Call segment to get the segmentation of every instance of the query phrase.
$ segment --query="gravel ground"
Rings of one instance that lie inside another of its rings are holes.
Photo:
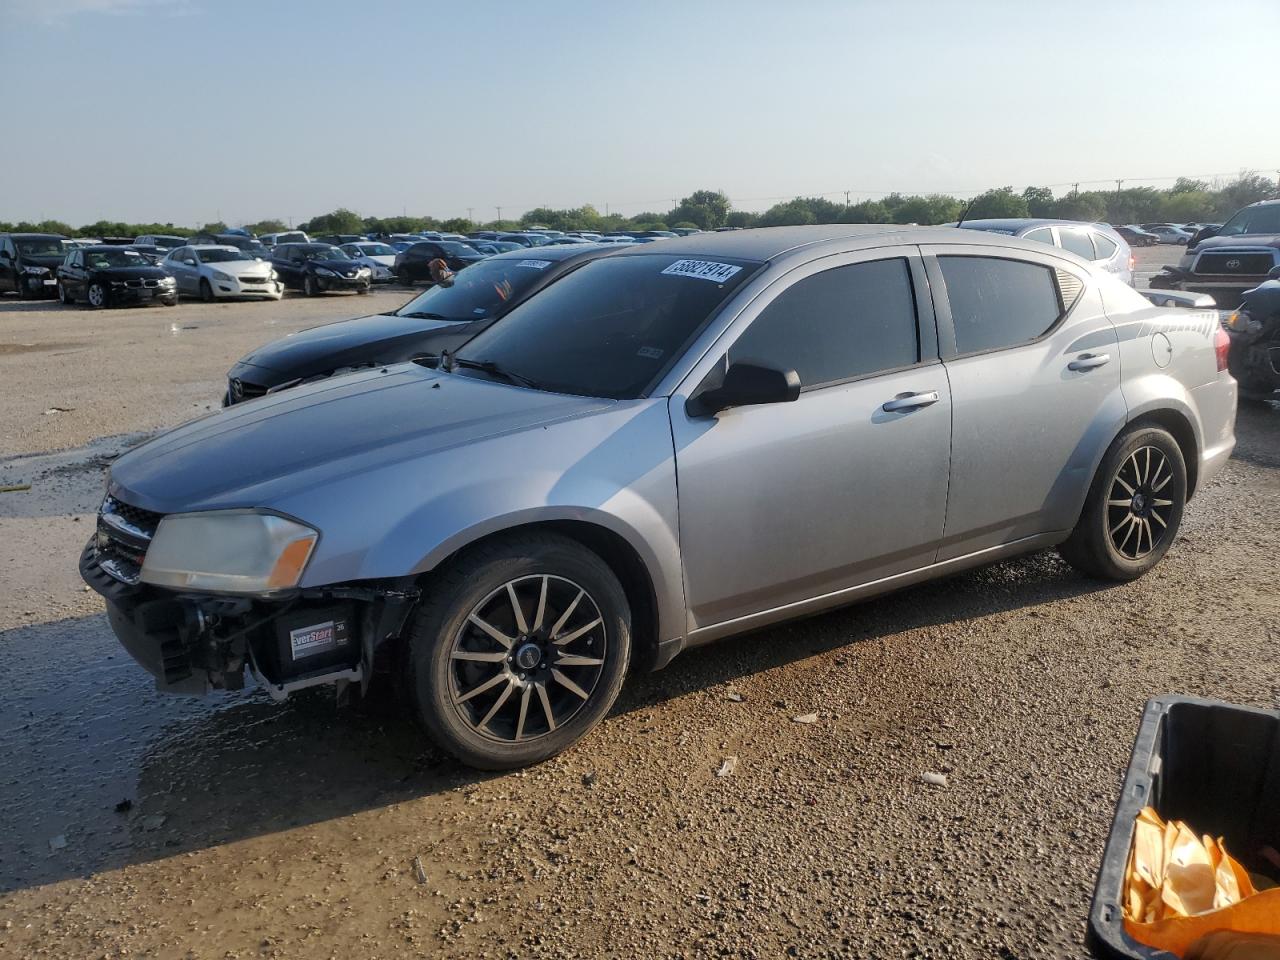
[[[1280,542],[1280,409],[1242,408],[1236,458],[1189,506],[1180,540],[1157,570],[1133,585],[1104,585],[1081,578],[1050,553],[1009,562],[686,654],[661,673],[633,678],[611,716],[575,750],[527,772],[481,776],[441,758],[408,723],[335,707],[322,691],[274,706],[260,690],[196,701],[160,697],[113,640],[96,598],[81,588],[74,566],[101,491],[103,465],[133,438],[215,406],[226,366],[262,338],[405,299],[403,291],[370,297],[94,313],[0,303],[0,483],[32,482],[30,493],[0,494],[0,723],[7,760],[0,768],[0,957],[775,957],[1080,957],[1092,883],[1143,702],[1151,695],[1181,691],[1271,707],[1280,699],[1280,600],[1273,581]],[[925,784],[924,772],[945,774],[947,786]]]

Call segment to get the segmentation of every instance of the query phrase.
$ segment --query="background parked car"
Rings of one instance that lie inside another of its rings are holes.
[[[455,277],[449,285],[434,285],[393,313],[361,317],[307,329],[264,345],[242,358],[229,372],[224,406],[296,385],[371,366],[378,366],[424,356],[437,356],[445,349],[453,350],[495,322],[515,306],[588,261],[613,252],[608,248],[554,247],[534,263],[525,251],[488,258]]]
[[[174,235],[140,235],[135,238],[132,245],[136,248],[156,248],[160,253],[161,257],[165,256],[174,249],[188,244],[187,238]]]
[[[284,289],[270,263],[254,256],[238,247],[227,245],[203,245],[193,244],[173,250],[163,261],[163,268],[175,278],[179,293],[198,297],[207,302],[222,298],[250,298],[280,300]]]
[[[1159,241],[1157,236],[1136,226],[1120,225],[1111,228],[1132,247],[1144,247],[1156,245]]]
[[[265,260],[271,256],[271,251],[258,240],[239,233],[229,233],[215,234],[200,233],[190,238],[189,243],[196,245],[210,245],[233,246],[250,254]]]
[[[53,297],[56,292],[56,270],[65,258],[64,237],[57,234],[7,233],[0,235],[0,291],[15,291],[20,299],[31,297]]]
[[[271,263],[285,287],[302,291],[309,296],[316,296],[323,292],[352,290],[361,295],[369,292],[372,272],[370,268],[357,263],[339,248],[328,244],[280,244],[272,253]]]
[[[347,234],[334,234],[328,235],[313,237],[310,242],[319,243],[325,243],[340,247],[349,243],[355,243],[369,239],[363,235]]]
[[[471,247],[459,242],[458,241],[423,241],[415,244],[397,255],[394,267],[395,274],[401,281],[409,283],[430,279],[428,265],[432,260],[441,259],[456,273],[473,264],[483,260],[484,256]]]
[[[962,225],[963,229],[980,230],[1045,243],[1065,249],[1111,274],[1132,287],[1134,280],[1134,258],[1126,241],[1108,225],[1049,219],[1025,218],[965,220]]]
[[[1142,228],[1155,235],[1159,243],[1174,245],[1187,245],[1193,235],[1179,226],[1168,224],[1143,224]]]
[[[281,243],[309,243],[313,240],[303,231],[285,231],[283,232],[264,234],[259,239],[262,244],[269,249]]]
[[[526,248],[532,247],[541,246],[547,243],[549,239],[546,235],[524,232],[526,233],[505,233],[500,235],[499,239],[509,242],[517,243]]]
[[[398,251],[387,244],[375,241],[364,241],[360,242],[349,242],[341,245],[341,250],[355,261],[372,269],[371,279],[375,284],[395,281],[394,266]]]
[[[1152,279],[1151,286],[1158,289],[1172,289],[1211,295],[1220,308],[1231,309],[1239,303],[1242,293],[1266,281],[1270,272],[1280,263],[1280,200],[1268,200],[1245,206],[1219,228],[1207,226],[1199,231],[1175,268],[1167,265],[1162,273]]]
[[[159,302],[166,306],[175,306],[179,300],[175,279],[143,254],[129,247],[100,245],[71,251],[56,271],[58,296],[62,303],[70,305],[84,300],[95,309],[134,303]]]

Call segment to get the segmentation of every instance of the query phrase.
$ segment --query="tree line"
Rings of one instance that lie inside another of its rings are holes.
[[[819,197],[799,197],[779,203],[760,213],[732,209],[730,199],[722,190],[696,190],[668,211],[646,211],[627,217],[614,213],[602,214],[590,204],[568,209],[533,208],[517,219],[481,222],[463,218],[438,219],[430,216],[366,217],[343,207],[299,224],[297,228],[315,234],[411,233],[425,230],[464,233],[477,229],[514,230],[538,227],[567,231],[647,230],[681,228],[758,227],[834,223],[887,223],[928,225],[955,222],[963,212],[968,219],[1042,217],[1120,224],[1162,221],[1179,223],[1224,221],[1247,203],[1280,197],[1280,187],[1273,179],[1245,171],[1229,182],[1218,184],[1181,177],[1170,188],[1136,187],[1113,190],[1073,191],[1057,196],[1050,188],[1029,186],[1019,192],[1009,185],[989,190],[968,201],[946,194],[908,195],[893,193],[881,198],[846,204]],[[144,234],[192,235],[224,232],[228,225],[217,221],[194,228],[166,224],[102,221],[77,227],[56,220],[38,222],[0,223],[0,232],[39,232],[92,237],[131,237]],[[290,229],[281,220],[269,219],[242,225],[257,235]]]

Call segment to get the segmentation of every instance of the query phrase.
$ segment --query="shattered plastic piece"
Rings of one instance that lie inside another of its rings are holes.
[[[0,493],[23,492],[31,490],[33,486],[29,483],[22,483],[24,484],[5,485],[0,487]]]
[[[416,880],[420,884],[426,884],[428,879],[420,857],[415,856],[412,863],[413,868]]]
[[[744,699],[743,695],[735,690],[731,690],[726,693],[726,699],[732,702],[743,702]]]
[[[948,779],[945,774],[934,772],[923,772],[920,778],[924,783],[937,787],[948,787]]]
[[[57,850],[65,848],[67,845],[66,835],[60,834],[49,839],[49,846],[51,850]]]
[[[144,830],[151,831],[157,830],[164,825],[167,819],[166,814],[154,814],[143,817],[141,823]]]
[[[809,713],[792,717],[793,722],[804,724],[812,724],[817,722],[819,718],[817,713]]]
[[[729,756],[723,760],[721,767],[716,771],[716,776],[722,778],[731,775],[735,770],[739,759],[735,756]]]

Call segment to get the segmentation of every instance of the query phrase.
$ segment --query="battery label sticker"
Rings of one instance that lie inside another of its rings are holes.
[[[706,280],[717,283],[726,282],[742,269],[740,266],[716,262],[687,259],[678,260],[660,272],[665,275],[683,276]]]
[[[327,622],[295,629],[290,631],[291,652],[295,660],[329,651],[346,644],[346,623]]]
[[[529,268],[541,270],[550,266],[552,261],[541,260],[537,259],[525,259],[517,263],[516,267]]]

